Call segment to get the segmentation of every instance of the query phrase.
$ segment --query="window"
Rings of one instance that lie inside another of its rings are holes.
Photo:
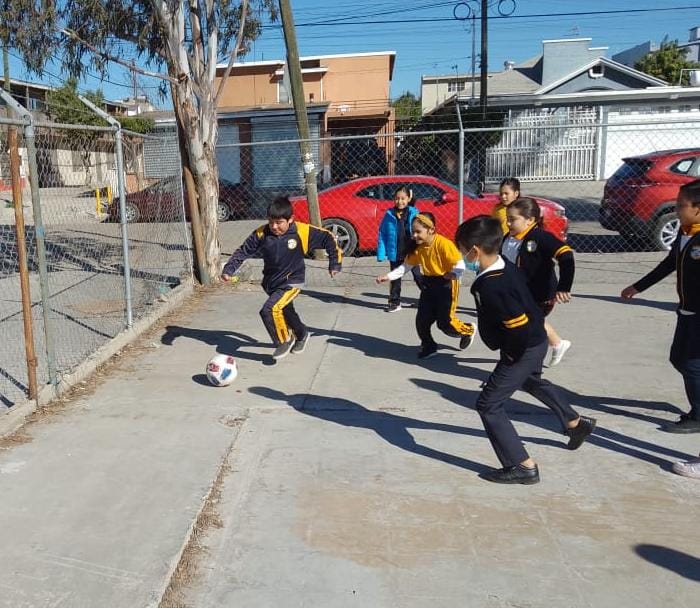
[[[414,200],[427,200],[436,201],[442,198],[444,191],[437,187],[431,184],[421,183],[412,183],[410,186],[412,190]]]
[[[658,113],[670,113],[672,110],[673,109],[669,106],[659,106],[658,111]]]
[[[597,64],[590,68],[588,73],[590,78],[601,78],[604,74],[604,64]]]
[[[381,199],[381,184],[376,184],[365,188],[357,192],[356,197],[360,198]]]
[[[671,166],[670,170],[675,173],[686,175],[689,171],[693,164],[696,158],[686,158],[677,162]]]
[[[678,112],[681,113],[693,112],[692,111],[692,106],[690,105],[680,105],[678,108]]]
[[[454,81],[448,81],[448,92],[457,92],[464,91],[466,87],[466,81]]]

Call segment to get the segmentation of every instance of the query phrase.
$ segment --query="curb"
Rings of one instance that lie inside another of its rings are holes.
[[[101,365],[130,343],[139,337],[164,316],[180,306],[185,299],[194,292],[194,284],[192,279],[188,278],[167,295],[168,300],[144,317],[135,322],[130,329],[124,330],[92,354],[87,360],[76,367],[70,374],[66,374],[61,377],[59,384],[55,387],[48,385],[40,389],[37,401],[28,399],[13,406],[12,410],[0,417],[0,438],[13,433],[25,424],[27,418],[36,411],[38,407],[46,405],[89,376]]]

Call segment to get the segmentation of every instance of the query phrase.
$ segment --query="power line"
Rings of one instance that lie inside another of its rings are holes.
[[[488,18],[494,20],[503,19],[526,19],[550,17],[567,17],[590,16],[633,14],[656,12],[665,12],[685,10],[700,10],[700,5],[693,6],[682,6],[655,8],[621,9],[597,11],[585,11],[554,13],[533,13],[521,15],[511,15],[507,16],[497,15],[491,16]],[[377,25],[407,23],[421,23],[452,22],[457,21],[454,17],[434,18],[378,20],[369,20],[347,21],[340,22],[334,21],[299,23],[295,27],[315,27],[361,25]],[[271,24],[261,26],[265,29],[280,29],[281,26]]]

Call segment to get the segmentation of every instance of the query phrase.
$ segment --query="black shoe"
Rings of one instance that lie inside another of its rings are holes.
[[[521,465],[517,465],[489,471],[480,474],[481,478],[487,481],[504,484],[520,484],[529,485],[538,483],[540,481],[539,472],[537,465],[532,468],[528,468]]]
[[[391,313],[397,312],[401,310],[402,308],[401,304],[399,303],[392,303],[387,306],[386,311],[386,312]]]
[[[287,356],[291,351],[294,346],[296,341],[294,337],[291,335],[287,341],[277,346],[275,350],[272,355],[273,360],[278,360],[283,358]]]
[[[690,433],[700,433],[700,421],[693,418],[686,414],[681,416],[681,417],[678,421],[662,426],[662,430],[671,433],[683,434]]]
[[[576,427],[568,429],[566,432],[569,438],[568,449],[573,450],[578,449],[591,434],[595,428],[596,424],[596,419],[588,417],[580,416],[578,425]]]
[[[422,348],[418,354],[418,360],[422,360],[430,358],[438,354],[438,349],[436,345],[426,346],[422,347]]]
[[[475,331],[475,327],[473,324],[469,324],[471,327],[471,334],[462,336],[460,339],[459,346],[460,350],[464,350],[468,348],[472,343],[474,339]]]
[[[291,349],[291,354],[299,354],[303,353],[310,338],[310,333],[307,329],[307,331],[302,338],[297,338],[294,344]]]

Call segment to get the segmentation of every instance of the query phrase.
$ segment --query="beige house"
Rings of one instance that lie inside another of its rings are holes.
[[[393,134],[393,110],[390,104],[390,86],[395,60],[395,51],[300,57],[305,98],[310,120],[311,137],[315,139],[335,136],[366,135],[375,136],[377,146],[381,151],[383,172],[390,171],[394,160],[393,138],[385,136]],[[229,145],[298,138],[284,59],[276,60],[235,63],[218,104],[220,141]],[[289,164],[286,153],[265,159],[263,149],[257,152],[242,148],[238,150],[219,150],[220,172],[233,181],[270,185],[274,182],[298,181],[298,176],[282,175],[276,170],[262,170],[260,165],[265,162],[278,165],[280,171]],[[339,181],[362,171],[349,156],[360,156],[356,151],[349,155],[344,142],[321,142],[316,151],[322,182]],[[217,83],[227,67],[223,64],[217,67]],[[282,148],[293,155],[293,145]],[[259,154],[259,159],[245,157]]]

